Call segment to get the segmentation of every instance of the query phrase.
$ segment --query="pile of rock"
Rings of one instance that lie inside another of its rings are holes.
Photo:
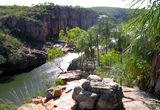
[[[79,108],[82,110],[90,109],[91,110],[124,110],[122,101],[123,95],[122,88],[116,83],[111,79],[107,78],[102,79],[99,77],[95,75],[89,75],[87,79],[82,85],[81,87],[75,87],[73,92],[72,97],[76,102]]]

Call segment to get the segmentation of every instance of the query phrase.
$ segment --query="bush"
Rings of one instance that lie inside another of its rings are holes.
[[[131,87],[135,84],[133,84],[134,80],[134,79],[132,75],[127,73],[127,71],[125,71],[125,66],[122,64],[113,64],[115,65],[111,65],[113,66],[109,68],[100,66],[95,68],[94,74],[98,75],[103,78],[113,78],[115,81],[116,82],[122,85],[128,86]]]
[[[59,57],[63,56],[64,54],[62,51],[54,47],[52,48],[51,48],[47,50],[48,56],[48,61],[52,61],[51,60],[56,58]]]
[[[10,101],[6,100],[1,104],[0,105],[0,110],[17,110],[17,106]]]
[[[65,82],[61,79],[58,79],[58,77],[55,81],[55,85],[58,86],[59,85],[63,85],[64,83]]]
[[[132,56],[128,56],[130,57],[126,57],[124,61],[125,65],[125,70],[128,74],[132,76],[138,86],[142,89],[148,89],[150,80],[150,72],[151,68],[148,62],[145,60],[141,58],[139,58]]]
[[[22,45],[21,41],[13,36],[9,34],[9,30],[5,29],[4,31],[0,31],[0,43],[5,46],[10,46],[17,47]]]
[[[103,65],[111,65],[117,63],[121,62],[120,61],[120,53],[116,51],[109,51],[108,53],[100,56],[100,63]]]

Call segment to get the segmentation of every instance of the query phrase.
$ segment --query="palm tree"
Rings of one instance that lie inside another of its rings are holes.
[[[141,54],[142,58],[143,58],[148,55],[148,58],[149,56],[148,62],[151,62],[151,79],[150,86],[151,90],[153,90],[158,79],[158,71],[160,68],[160,1],[158,0],[133,0],[132,2],[132,6],[130,7],[137,6],[138,9],[142,4],[146,2],[148,5],[143,8],[143,13],[139,13],[139,16],[136,16],[132,21],[130,24],[130,29],[135,30],[136,34],[135,40],[136,39],[138,39],[140,37],[144,37],[145,39],[146,40],[142,41],[138,48],[141,48],[142,53],[138,53],[139,57]],[[150,46],[147,47],[149,48],[145,48],[148,50],[148,54],[146,52],[146,55],[142,54],[144,50],[142,49],[144,49],[142,44],[146,44],[144,43],[148,42]],[[130,48],[127,48],[131,50],[132,44],[131,42]],[[138,7],[137,4],[140,4]]]

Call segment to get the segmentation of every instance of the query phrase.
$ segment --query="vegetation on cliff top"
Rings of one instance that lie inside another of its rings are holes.
[[[0,32],[0,45],[5,46],[18,47],[20,47],[22,45],[21,41],[17,38],[10,34],[10,30],[8,29],[2,29]]]
[[[2,27],[2,30],[0,32],[0,51],[1,49],[0,56],[0,64],[2,64],[8,61],[9,62],[14,62],[18,59],[20,58],[20,52],[19,54],[18,50],[22,45],[21,41],[17,38],[10,34],[10,31],[7,29],[3,29]],[[8,50],[8,51],[9,53],[10,54],[6,54],[7,51],[4,50]],[[9,50],[7,49],[11,49]]]

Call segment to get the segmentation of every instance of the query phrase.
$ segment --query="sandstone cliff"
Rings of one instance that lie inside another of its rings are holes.
[[[6,17],[2,19],[2,24],[11,30],[13,34],[19,37],[24,40],[33,41],[37,41],[44,42],[49,39],[53,39],[57,37],[59,32],[61,29],[65,30],[67,26],[69,28],[79,27],[83,29],[86,29],[93,25],[96,21],[98,17],[98,14],[90,10],[81,8],[62,7],[58,6],[51,6],[40,12],[34,11],[28,12],[24,14],[20,15],[14,15]]]

